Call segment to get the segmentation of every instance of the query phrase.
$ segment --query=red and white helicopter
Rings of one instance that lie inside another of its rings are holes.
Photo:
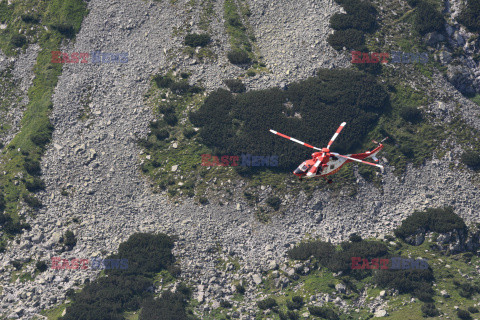
[[[367,158],[372,158],[375,162],[379,162],[375,155],[384,147],[382,143],[389,137],[384,139],[379,143],[375,141],[372,141],[378,145],[374,150],[356,154],[342,155],[330,151],[330,147],[346,124],[344,121],[339,127],[331,139],[326,148],[321,149],[310,145],[291,137],[270,129],[270,132],[310,148],[321,151],[322,152],[314,152],[311,159],[304,161],[293,173],[301,179],[305,176],[308,178],[318,177],[322,177],[328,181],[328,183],[332,183],[332,180],[325,177],[332,175],[339,171],[344,164],[354,161],[378,167],[383,171],[383,166],[378,164],[362,161]]]

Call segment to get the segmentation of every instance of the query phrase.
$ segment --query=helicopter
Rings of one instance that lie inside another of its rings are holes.
[[[380,168],[383,173],[384,166],[366,161],[363,160],[367,158],[371,158],[376,162],[380,161],[376,158],[376,154],[384,147],[382,143],[389,137],[387,137],[380,142],[372,141],[378,145],[374,150],[356,154],[342,155],[330,151],[331,146],[346,124],[346,122],[342,122],[339,127],[331,139],[326,148],[318,148],[283,134],[271,129],[270,132],[310,148],[320,151],[312,153],[312,159],[307,160],[300,164],[293,172],[294,175],[298,176],[301,182],[303,177],[309,178],[318,177],[324,178],[328,183],[332,183],[334,181],[326,177],[336,173],[341,169],[344,164],[355,161]]]

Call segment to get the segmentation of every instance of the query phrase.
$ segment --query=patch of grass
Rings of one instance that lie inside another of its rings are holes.
[[[226,31],[229,36],[232,52],[235,52],[238,57],[241,54],[246,56],[248,58],[243,58],[241,63],[249,63],[253,57],[254,59],[252,43],[253,36],[249,31],[248,19],[249,11],[247,3],[241,0],[240,1],[230,0],[225,0],[224,5],[224,15]],[[240,63],[238,62],[230,61],[233,63]]]
[[[48,319],[49,320],[55,320],[59,319],[62,315],[64,311],[71,303],[65,303],[50,309],[41,311],[40,314],[47,317]]]
[[[61,64],[51,64],[51,51],[57,51],[62,41],[68,36],[64,34],[50,30],[46,31],[41,25],[28,37],[28,42],[36,42],[41,46],[34,69],[35,78],[28,92],[29,102],[24,113],[21,123],[21,130],[4,150],[0,156],[3,160],[0,169],[8,174],[0,176],[0,184],[3,185],[6,202],[6,212],[18,221],[16,213],[19,208],[19,201],[23,194],[27,193],[26,182],[31,179],[19,179],[20,174],[27,178],[30,176],[25,168],[28,155],[28,161],[38,162],[43,154],[46,145],[50,139],[53,128],[49,120],[49,116],[52,106],[51,97],[62,69]],[[7,42],[13,32],[11,28],[20,29],[26,29],[26,21],[16,18],[31,10],[42,13],[42,23],[46,25],[57,24],[67,21],[71,24],[73,33],[78,32],[83,18],[87,14],[85,2],[78,0],[70,0],[64,1],[54,0],[52,1],[25,1],[6,8],[10,15],[3,20],[10,26],[0,36],[0,48],[8,55],[13,55],[17,52]],[[1,5],[5,11],[3,0]]]
[[[474,102],[478,105],[480,106],[480,94],[476,94],[475,96],[470,98],[470,100]]]
[[[200,30],[202,30],[206,32],[209,31],[210,22],[215,15],[214,6],[214,1],[212,0],[202,0],[201,4],[202,10],[202,12],[200,17],[199,26]]]

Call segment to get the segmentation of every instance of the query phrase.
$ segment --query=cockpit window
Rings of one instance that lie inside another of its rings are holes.
[[[305,163],[303,163],[293,172],[297,174],[301,173],[305,173],[308,169],[310,169],[312,165],[309,165]]]

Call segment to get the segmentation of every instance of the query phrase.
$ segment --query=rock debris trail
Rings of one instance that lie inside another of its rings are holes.
[[[455,174],[448,169],[448,164],[435,160],[419,170],[409,169],[402,183],[387,168],[383,194],[359,177],[359,190],[356,196],[336,196],[329,192],[317,192],[310,201],[301,196],[296,202],[288,201],[286,215],[274,218],[269,224],[258,223],[241,199],[240,211],[235,204],[198,206],[188,200],[175,207],[162,195],[152,193],[148,182],[139,171],[139,149],[135,139],[146,136],[152,111],[143,104],[143,95],[148,90],[150,76],[168,65],[163,49],[180,48],[182,39],[172,35],[173,28],[182,26],[184,20],[183,11],[166,3],[150,3],[142,1],[106,1],[94,0],[89,3],[90,12],[86,19],[73,47],[63,50],[70,52],[129,52],[129,61],[125,64],[66,64],[53,97],[54,105],[52,119],[55,129],[52,142],[42,161],[47,190],[40,195],[45,207],[36,217],[26,216],[33,229],[21,235],[19,245],[14,241],[1,258],[0,284],[3,288],[0,305],[0,313],[27,319],[41,310],[63,302],[67,288],[78,288],[85,278],[93,278],[97,273],[91,270],[49,270],[37,276],[34,281],[8,283],[11,277],[10,261],[32,258],[34,262],[58,256],[65,258],[89,258],[106,255],[117,250],[119,244],[135,232],[165,232],[179,236],[175,251],[185,277],[195,288],[196,299],[207,302],[233,293],[232,281],[243,278],[249,282],[242,314],[250,314],[254,311],[255,284],[261,282],[261,272],[278,264],[282,265],[286,249],[300,240],[306,232],[337,242],[355,231],[365,236],[388,232],[413,210],[428,206],[453,205],[459,214],[469,220],[480,203],[468,172]],[[77,235],[77,244],[71,252],[60,253],[55,251],[59,238],[69,228]],[[225,259],[232,252],[239,260],[241,268],[233,273],[215,269],[215,260],[220,257]],[[265,87],[276,85],[283,80],[284,69],[280,66],[273,77],[257,79]],[[300,50],[293,33],[283,39],[291,50]],[[269,52],[266,42],[261,32],[258,36],[263,51]],[[310,69],[303,67],[296,72],[303,77],[309,76]],[[287,13],[277,6],[269,11],[279,10],[279,18],[287,19]],[[266,2],[259,1],[252,9],[253,17],[258,16],[258,6]],[[233,73],[236,67],[226,65],[223,75]],[[221,83],[221,74],[210,83]],[[27,272],[36,268],[34,263],[26,267]],[[267,59],[276,59],[274,55],[267,55]],[[306,0],[305,8],[312,3]],[[63,189],[69,196],[61,195]]]

